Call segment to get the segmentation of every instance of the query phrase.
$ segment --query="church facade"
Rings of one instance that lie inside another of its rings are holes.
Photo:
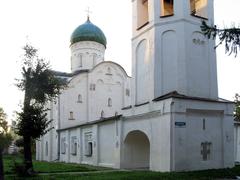
[[[88,20],[74,31],[71,37],[71,67],[72,73],[64,73],[56,72],[57,75],[68,80],[68,88],[64,90],[55,102],[49,102],[49,110],[48,117],[53,120],[51,126],[55,128],[49,132],[36,143],[36,159],[46,161],[57,161],[86,164],[116,168],[144,168],[156,171],[179,171],[234,167],[234,138],[233,103],[222,99],[218,97],[216,58],[214,47],[214,41],[206,39],[200,30],[201,20],[213,22],[213,1],[203,0],[132,0],[133,13],[132,64],[132,77],[129,77],[123,68],[114,62],[104,61],[104,54],[106,47],[106,38],[102,31]]]

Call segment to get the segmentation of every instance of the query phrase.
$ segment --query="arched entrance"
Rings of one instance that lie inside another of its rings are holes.
[[[150,159],[150,143],[148,138],[146,134],[141,131],[137,130],[136,131],[132,131],[128,133],[124,141],[123,157],[123,168],[140,169],[149,169]]]

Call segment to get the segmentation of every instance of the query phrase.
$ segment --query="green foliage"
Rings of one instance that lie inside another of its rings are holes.
[[[47,129],[52,121],[47,119],[47,115],[45,106],[48,101],[51,101],[59,95],[61,90],[66,86],[65,81],[55,76],[53,71],[51,71],[49,64],[44,61],[43,59],[39,58],[37,54],[38,50],[32,46],[27,44],[23,49],[25,52],[23,60],[22,75],[22,79],[18,79],[17,87],[21,90],[25,92],[24,106],[23,106],[22,110],[18,115],[18,122],[16,130],[17,134],[21,136],[29,136],[33,139],[36,139],[45,134],[45,133],[51,129]]]
[[[32,141],[39,138],[50,130],[50,126],[51,120],[47,119],[47,115],[46,111],[49,109],[46,109],[47,102],[52,101],[59,95],[62,89],[66,86],[65,81],[55,76],[53,71],[50,68],[49,63],[46,63],[43,59],[39,58],[37,54],[37,50],[32,46],[27,44],[23,49],[25,53],[24,54],[22,69],[22,78],[17,80],[17,87],[25,93],[24,101],[23,106],[21,112],[17,113],[18,117],[18,122],[16,128],[16,133],[24,138],[24,143],[24,174],[30,175],[34,174],[32,160]]]
[[[16,129],[16,133],[21,136],[28,135],[32,137],[30,138],[36,139],[43,135],[50,130],[49,125],[50,124],[52,120],[48,120],[46,110],[43,105],[37,105],[36,104],[29,106],[25,107],[25,112],[24,110],[18,114],[19,123],[17,125]]]
[[[235,108],[234,117],[235,121],[239,121],[240,123],[240,95],[238,94],[235,95],[235,101],[234,99],[235,104]]]
[[[226,53],[233,54],[231,53],[235,54],[235,58],[237,56],[238,52],[240,49],[240,28],[236,28],[236,27],[231,28],[219,29],[216,25],[210,26],[204,21],[203,20],[201,27],[202,32],[203,32],[206,37],[215,39],[217,37],[219,38],[219,42],[215,48],[224,43],[225,45],[225,49]]]
[[[9,146],[12,140],[12,137],[10,133],[9,134],[9,129],[8,124],[6,120],[6,115],[3,110],[4,109],[0,108],[0,151]]]
[[[20,148],[23,147],[24,147],[24,142],[23,138],[20,138],[15,141],[15,145]]]

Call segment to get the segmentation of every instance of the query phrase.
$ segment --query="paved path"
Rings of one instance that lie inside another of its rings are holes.
[[[100,171],[95,171],[79,172],[63,172],[47,173],[38,173],[37,175],[41,176],[56,175],[77,175],[92,174],[106,173],[117,172],[128,172],[132,170],[98,170]],[[14,176],[15,178],[15,175],[5,175],[5,177],[12,177]]]

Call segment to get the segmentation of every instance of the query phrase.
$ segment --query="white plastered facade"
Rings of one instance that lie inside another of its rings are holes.
[[[55,103],[50,103],[51,110],[48,117],[54,120],[51,125],[56,128],[44,136],[37,143],[37,151],[36,156],[37,160],[70,162],[117,168],[147,168],[154,171],[181,171],[233,167],[235,158],[239,158],[238,148],[233,144],[237,141],[234,137],[233,112],[233,103],[218,98],[216,59],[214,48],[214,42],[205,38],[200,32],[201,18],[190,15],[190,1],[184,0],[174,0],[174,15],[160,18],[161,0],[148,0],[148,17],[143,19],[149,19],[142,27],[138,27],[138,7],[142,0],[132,0],[133,10],[132,66],[132,78],[128,77],[126,73],[122,67],[113,62],[103,61],[105,49],[101,44],[94,42],[79,42],[71,46],[72,56],[72,71],[77,73],[69,79],[69,87],[63,91]],[[207,12],[209,22],[213,22],[213,1],[208,1]],[[81,59],[83,63],[79,66],[79,54],[83,55]]]

